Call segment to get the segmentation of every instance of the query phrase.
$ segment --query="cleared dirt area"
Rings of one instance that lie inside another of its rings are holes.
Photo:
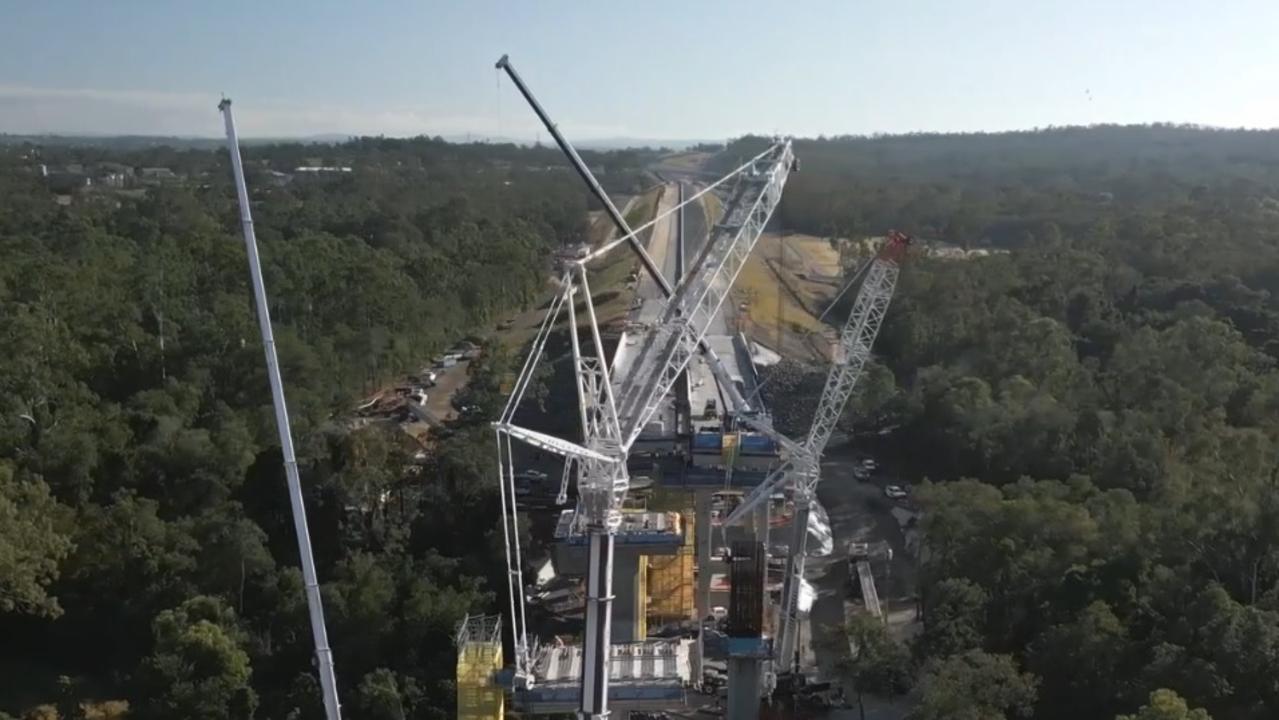
[[[787,233],[784,237],[786,251],[785,256],[788,268],[798,275],[805,276],[817,281],[836,281],[841,273],[839,253],[826,238],[803,234]],[[765,233],[759,242],[766,244],[781,244],[783,237],[773,233]]]
[[[427,410],[439,420],[449,420],[454,418],[457,414],[452,405],[452,399],[454,394],[466,385],[469,375],[469,369],[470,361],[464,360],[450,368],[436,370],[437,376],[436,383],[433,387],[425,389],[429,397],[425,406]]]
[[[734,290],[738,326],[753,339],[775,349],[784,356],[802,360],[825,360],[829,355],[829,347],[834,328],[817,319],[840,288],[839,255],[825,239],[807,235],[766,233],[759,240],[749,260],[742,270]]]
[[[363,399],[356,408],[354,416],[348,419],[348,428],[354,429],[378,422],[393,422],[420,443],[427,444],[431,428],[456,417],[457,413],[452,404],[453,396],[469,382],[470,360],[462,359],[449,368],[433,367],[424,363],[423,370],[432,370],[437,374],[433,385],[419,375],[405,376]],[[420,406],[410,397],[417,387],[427,394],[427,401]]]
[[[677,174],[696,173],[701,172],[708,161],[712,157],[711,153],[696,151],[687,151],[666,156],[662,158],[654,168],[657,172],[672,172]]]
[[[428,399],[424,406],[431,419],[431,423],[415,417],[403,423],[404,430],[420,442],[425,443],[429,435],[433,423],[439,423],[454,419],[458,415],[451,402],[455,393],[464,387],[469,380],[469,361],[463,360],[452,367],[445,369],[437,369],[437,378],[435,386],[426,388]]]
[[[719,196],[713,191],[702,196],[701,201],[706,218],[707,227],[710,228],[717,222],[722,214],[722,201]]]

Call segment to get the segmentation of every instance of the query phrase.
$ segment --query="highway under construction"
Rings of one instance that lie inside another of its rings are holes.
[[[676,710],[713,677],[721,676],[725,717],[751,720],[766,699],[804,675],[800,638],[813,593],[805,577],[808,556],[830,556],[838,545],[817,496],[823,455],[865,364],[893,294],[910,238],[895,232],[850,275],[843,290],[851,299],[832,342],[827,378],[807,435],[791,438],[776,429],[762,398],[756,364],[761,348],[725,322],[734,283],[781,200],[788,178],[801,167],[788,139],[780,138],[715,181],[666,184],[652,220],[633,228],[505,56],[496,64],[519,90],[615,226],[614,236],[565,266],[501,414],[493,420],[507,586],[501,615],[476,612],[457,628],[457,717],[474,719],[575,712],[582,718],[626,717],[626,712]],[[530,563],[521,544],[523,447],[560,460],[558,503],[564,505],[554,532],[554,572],[581,578],[578,591],[561,592],[556,602],[579,605],[580,630],[543,637],[530,619]],[[329,720],[342,716],[278,369],[230,101],[222,104],[295,520],[322,691]],[[520,407],[543,362],[551,335],[567,330],[579,431],[567,436],[518,423]],[[612,253],[634,253],[641,269],[634,302],[621,332],[609,332],[598,319],[588,268]],[[687,501],[674,508],[651,509],[637,504],[631,490],[655,485],[676,489]],[[869,561],[855,567],[869,610],[880,614]],[[712,223],[686,221],[710,193],[724,209]],[[649,618],[682,631],[651,635]],[[727,598],[727,607],[711,603],[713,593]]]

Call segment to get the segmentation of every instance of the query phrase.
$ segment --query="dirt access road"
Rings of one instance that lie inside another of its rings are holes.
[[[851,579],[847,559],[847,547],[850,542],[887,542],[894,552],[883,576],[875,577],[882,606],[889,619],[889,631],[900,639],[906,639],[918,628],[914,621],[914,597],[917,585],[915,560],[907,547],[905,535],[890,510],[896,505],[883,497],[883,486],[899,482],[894,471],[883,464],[866,482],[854,479],[853,470],[865,455],[846,445],[829,450],[822,463],[822,481],[818,489],[819,499],[829,513],[835,551],[827,558],[809,558],[805,573],[818,594],[809,619],[810,637],[828,637],[838,632],[845,620],[846,604],[859,602],[850,599]],[[902,720],[909,709],[903,699],[890,700],[867,696],[865,700],[868,720]],[[810,644],[807,653],[820,669],[835,667],[836,655],[823,642]],[[845,720],[859,717],[857,709],[833,711],[828,717]]]

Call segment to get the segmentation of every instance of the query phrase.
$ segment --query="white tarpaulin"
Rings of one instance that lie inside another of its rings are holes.
[[[805,579],[801,579],[798,601],[798,611],[801,613],[809,613],[816,598],[816,592],[813,586]]]
[[[828,513],[820,503],[814,500],[811,507],[808,525],[809,538],[808,555],[815,557],[827,557],[833,552],[833,538]]]

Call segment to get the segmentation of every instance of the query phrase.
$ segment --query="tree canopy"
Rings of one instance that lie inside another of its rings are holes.
[[[1279,133],[1211,130],[1176,126],[1106,127],[1005,134],[821,139],[796,144],[804,165],[787,189],[782,212],[788,226],[833,238],[857,257],[856,240],[897,227],[917,235],[875,350],[895,388],[875,388],[876,402],[852,408],[846,420],[865,435],[867,447],[895,462],[916,487],[921,516],[920,589],[925,622],[913,650],[925,669],[916,685],[917,712],[949,717],[1114,717],[1142,706],[1167,707],[1167,689],[1218,719],[1258,720],[1279,714],[1279,697],[1271,680],[1279,605],[1279,539],[1274,522],[1279,478],[1279,344]],[[986,701],[965,679],[999,665],[1015,697]],[[760,140],[747,138],[729,147],[740,153]],[[947,245],[983,252],[940,253]],[[1013,684],[1013,671],[1030,679]]]
[[[226,152],[216,147],[134,147],[0,145],[0,335],[6,350],[0,369],[0,666],[18,669],[0,684],[0,710],[20,715],[63,697],[127,700],[137,718],[322,718],[297,552]],[[543,301],[555,249],[587,239],[587,195],[553,148],[364,138],[337,145],[250,145],[244,151],[259,244],[343,700],[367,718],[445,718],[454,705],[454,626],[468,612],[495,611],[493,588],[504,588],[486,416],[460,420],[424,448],[391,423],[352,429],[346,421],[355,399],[415,371],[457,340],[490,330],[498,318]],[[120,188],[95,184],[58,202],[61,189],[42,178],[37,168],[168,168],[175,180]],[[641,152],[585,153],[614,189],[634,190]],[[510,357],[495,352],[472,365],[472,402],[491,406]],[[293,173],[301,165],[347,166],[350,173]]]
[[[1279,181],[1279,134],[1164,126],[1058,128],[1015,134],[804,139],[778,217],[787,228],[827,236],[852,263],[864,240],[896,227],[918,236],[876,347],[876,357],[846,419],[871,448],[919,485],[921,632],[908,650],[862,638],[885,661],[856,672],[867,686],[902,688],[896,668],[910,668],[915,718],[1179,717],[1183,716],[1259,720],[1279,715]],[[312,718],[321,713],[293,533],[224,151],[202,148],[11,145],[0,149],[0,304],[0,600],[0,662],[22,672],[0,686],[0,710],[15,714],[66,695],[124,699],[142,716]],[[552,251],[586,238],[588,201],[553,149],[362,137],[340,145],[271,145],[245,148],[256,221],[343,697],[368,717],[447,718],[454,699],[452,630],[465,612],[489,608],[504,585],[488,432],[479,413],[421,449],[392,427],[349,428],[341,419],[353,400],[505,314],[543,301]],[[81,190],[65,206],[35,165],[169,166],[180,179],[139,188]],[[493,409],[511,358],[492,352],[475,364],[466,402]],[[611,189],[635,189],[644,153],[590,154]],[[765,140],[749,137],[729,144],[719,158],[726,168]],[[796,398],[821,383],[798,375],[775,385]],[[302,165],[351,167],[345,172],[284,177]]]

